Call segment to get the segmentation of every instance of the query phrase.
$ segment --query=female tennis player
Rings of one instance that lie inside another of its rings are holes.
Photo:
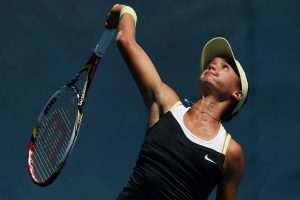
[[[137,19],[136,13],[131,7],[117,4],[111,9],[106,22],[106,28],[117,28],[117,45],[133,76],[149,111],[149,117],[146,135],[134,169],[129,181],[117,198],[119,200],[198,200],[207,199],[213,188],[217,185],[217,199],[228,200],[236,199],[237,192],[244,168],[244,162],[242,148],[225,130],[221,122],[228,121],[236,114],[244,103],[247,96],[248,86],[247,79],[242,67],[235,58],[228,42],[223,38],[215,38],[211,40],[204,46],[201,58],[201,66],[202,72],[199,78],[199,99],[190,107],[185,107],[181,102],[176,92],[163,82],[150,59],[134,38],[136,33],[135,27]]]

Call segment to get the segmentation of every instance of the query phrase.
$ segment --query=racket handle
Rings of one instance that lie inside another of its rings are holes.
[[[98,57],[102,57],[105,53],[110,43],[116,32],[116,29],[105,29],[105,30],[102,35],[99,41],[94,50],[94,52]]]

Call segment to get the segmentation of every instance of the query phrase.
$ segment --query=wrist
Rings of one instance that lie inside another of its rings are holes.
[[[128,14],[133,18],[135,26],[136,26],[137,20],[137,16],[133,8],[132,8],[128,6],[125,6],[121,9],[120,14],[120,18],[123,16],[121,15]]]

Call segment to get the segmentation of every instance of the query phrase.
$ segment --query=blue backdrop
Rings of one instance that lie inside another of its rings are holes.
[[[0,200],[21,199],[50,199],[114,199],[127,182],[144,137],[147,119],[147,112],[140,95],[119,53],[115,43],[111,45],[95,77],[86,107],[86,112],[80,134],[73,152],[63,172],[53,184],[45,188],[41,188],[33,184],[28,176],[26,163],[27,147],[33,126],[44,104],[53,93],[76,73],[79,67],[85,63],[104,29],[103,25],[107,13],[117,1],[92,0],[88,1],[30,0],[12,0],[0,2],[0,52],[1,100],[0,131],[1,135]],[[183,1],[175,0],[151,1],[124,1],[120,3],[131,5],[138,13],[137,40],[153,60],[163,80],[173,88],[182,99],[187,98],[192,101],[197,98],[200,55],[204,44],[214,36],[224,36],[229,40],[237,57],[247,72],[251,88],[248,102],[235,119],[224,126],[243,147],[245,156],[246,168],[237,199],[299,199],[300,160],[298,155],[299,149],[300,130],[299,116],[299,68],[300,22],[299,18],[300,0],[279,0],[275,1],[261,0],[211,0]]]

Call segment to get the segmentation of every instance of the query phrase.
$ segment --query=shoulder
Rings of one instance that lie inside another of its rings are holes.
[[[169,111],[180,99],[176,92],[168,85],[163,82],[162,85],[162,90],[160,94],[157,99],[159,103],[163,109],[163,113],[165,113]]]
[[[244,160],[243,151],[241,145],[237,143],[234,139],[231,139],[225,156],[225,160],[221,178],[218,186],[217,195],[217,199],[236,199],[236,197],[238,190],[239,185],[242,178],[244,167]]]
[[[176,106],[176,103],[180,101],[180,99],[176,92],[173,89],[163,82],[161,84],[160,91],[156,93],[155,98],[151,105],[149,110],[150,110],[148,122],[148,128],[152,127],[161,117],[164,114],[169,111],[175,106]]]
[[[150,112],[152,112],[159,117],[160,116],[169,111],[180,99],[176,92],[173,89],[163,82],[162,81],[159,91],[156,92],[155,98],[152,105],[154,108],[152,111],[150,106]]]
[[[241,174],[243,172],[244,168],[244,155],[242,147],[237,141],[232,138],[231,137],[225,157],[224,168],[225,171],[232,171],[232,170],[237,172],[238,170]]]
[[[236,159],[243,158],[243,151],[242,147],[237,141],[232,138],[231,139],[229,143],[228,150],[226,154],[226,156],[228,156]]]

